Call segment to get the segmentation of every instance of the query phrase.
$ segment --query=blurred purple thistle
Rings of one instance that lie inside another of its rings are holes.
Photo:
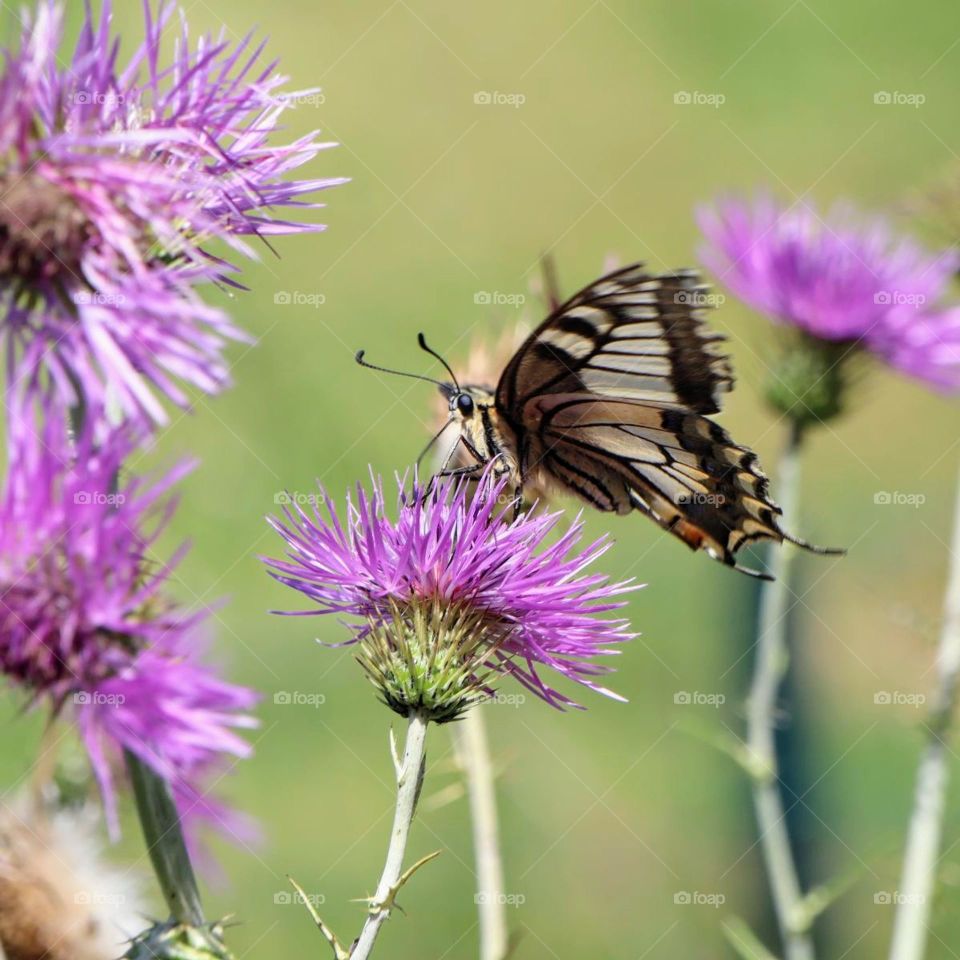
[[[769,195],[759,194],[752,202],[730,197],[698,211],[698,221],[706,239],[700,255],[721,282],[753,308],[823,344],[835,347],[833,362],[860,348],[870,352],[891,366],[934,387],[951,390],[960,389],[960,305],[944,303],[960,259],[954,250],[931,254],[907,236],[898,236],[883,219],[865,217],[846,205],[838,205],[824,217],[807,204],[784,208]]]
[[[11,471],[0,497],[0,669],[36,703],[41,701],[77,720],[102,790],[111,826],[116,824],[111,765],[122,749],[129,749],[171,784],[183,815],[201,814],[230,827],[229,815],[201,792],[207,776],[229,756],[246,757],[250,747],[231,731],[256,725],[247,712],[258,698],[252,690],[223,682],[199,662],[199,629],[206,612],[185,614],[164,598],[163,590],[183,550],[165,563],[153,559],[154,546],[175,508],[168,491],[193,466],[185,462],[159,479],[117,477],[138,439],[128,427],[116,431],[95,447],[90,429],[71,440],[65,423],[48,408],[38,429],[25,414],[11,418],[17,430],[11,440]]]
[[[628,583],[609,583],[605,575],[586,570],[610,545],[605,537],[581,548],[582,524],[579,519],[556,537],[561,513],[526,513],[511,521],[504,484],[488,473],[475,491],[469,483],[437,482],[429,493],[399,494],[396,521],[387,517],[382,483],[375,479],[371,496],[358,486],[355,504],[349,497],[343,522],[325,491],[309,513],[298,504],[285,510],[285,519],[269,521],[288,544],[288,560],[265,560],[274,578],[307,596],[316,606],[302,615],[337,613],[359,618],[352,628],[354,642],[392,645],[402,626],[450,632],[444,648],[460,643],[468,662],[463,664],[466,689],[487,688],[486,672],[510,675],[553,706],[577,705],[543,681],[537,668],[544,666],[601,693],[617,697],[593,680],[612,668],[592,662],[594,656],[617,653],[613,646],[631,637],[626,620],[599,616],[624,606],[623,594],[639,587]]]
[[[171,60],[165,63],[162,39],[175,10],[171,3],[145,0],[146,35],[121,68],[109,0],[104,0],[97,18],[88,6],[73,55],[62,52],[63,9],[52,0],[41,0],[33,19],[25,22],[19,51],[8,51],[0,86],[0,142],[6,162],[0,177],[0,325],[7,353],[8,386],[46,384],[56,391],[64,409],[80,402],[118,407],[124,417],[162,423],[168,419],[161,398],[185,407],[188,387],[214,394],[229,382],[223,351],[228,340],[246,339],[222,310],[204,304],[194,288],[209,281],[236,287],[236,266],[207,249],[213,241],[222,241],[235,256],[255,257],[254,249],[244,238],[320,230],[324,227],[274,215],[278,207],[294,212],[323,206],[304,197],[343,181],[339,179],[288,180],[288,175],[328,146],[313,132],[285,145],[270,146],[282,113],[311,92],[282,93],[284,79],[248,36],[234,46],[221,37],[191,41],[182,17]]]

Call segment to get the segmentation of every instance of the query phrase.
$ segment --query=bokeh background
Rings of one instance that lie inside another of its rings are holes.
[[[371,359],[436,374],[415,344],[418,330],[454,361],[464,361],[470,342],[542,313],[534,288],[541,254],[552,252],[566,294],[594,278],[608,254],[665,268],[697,263],[694,207],[721,192],[768,187],[786,201],[849,198],[868,208],[889,209],[957,164],[960,7],[942,0],[907,5],[796,0],[685,3],[572,0],[451,4],[433,0],[186,0],[193,30],[265,31],[293,86],[324,89],[288,115],[293,130],[324,129],[340,146],[319,156],[309,176],[348,175],[353,182],[325,194],[327,233],[283,240],[245,275],[251,289],[230,306],[259,344],[232,350],[236,387],[175,421],[146,460],[158,463],[199,452],[204,463],[186,483],[171,539],[194,540],[176,587],[187,604],[230,598],[217,615],[215,650],[234,678],[264,691],[255,755],[220,786],[265,828],[261,848],[216,847],[230,884],[209,890],[211,912],[238,916],[230,938],[240,958],[323,955],[327,951],[303,909],[289,902],[288,872],[320,901],[323,917],[349,941],[379,872],[393,807],[386,713],[347,651],[317,647],[344,637],[336,622],[268,616],[297,600],[267,578],[256,557],[280,549],[264,520],[283,491],[310,493],[317,478],[337,495],[373,469],[387,474],[411,464],[433,419],[431,387],[359,370],[352,354],[365,346]],[[496,756],[511,921],[522,958],[728,956],[721,923],[741,915],[775,944],[745,777],[714,741],[742,731],[756,596],[753,582],[687,551],[644,520],[589,517],[590,533],[611,529],[617,542],[602,564],[613,575],[647,582],[628,611],[642,637],[625,649],[614,684],[628,705],[584,696],[588,711],[560,714],[535,701],[484,707]],[[954,404],[879,368],[865,370],[843,418],[813,434],[807,451],[802,513],[786,523],[814,541],[851,547],[846,559],[802,557],[792,615],[796,676],[792,714],[783,716],[794,791],[789,801],[805,875],[815,883],[843,877],[851,884],[820,924],[825,957],[873,958],[884,953],[893,916],[882,895],[894,893],[923,715],[914,705],[876,702],[928,693],[946,564],[960,421]],[[409,846],[411,859],[441,847],[445,854],[415,877],[384,934],[380,954],[395,958],[456,958],[477,955],[469,822],[446,730],[433,731],[425,803]],[[760,400],[776,342],[767,323],[730,298],[714,317],[729,338],[739,380],[721,420],[773,470],[785,430]],[[960,956],[958,785],[949,813],[930,957]],[[14,786],[29,766],[40,728],[6,697],[0,776]],[[141,4],[125,0],[117,14],[126,35],[140,30]],[[922,496],[919,507],[875,502],[883,491]],[[118,856],[135,860],[143,854],[132,822]],[[875,102],[883,92],[924,96],[919,106]],[[324,701],[319,707],[284,703],[284,693]]]

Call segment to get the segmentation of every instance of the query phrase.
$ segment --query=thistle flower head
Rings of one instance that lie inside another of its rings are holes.
[[[233,960],[233,955],[226,947],[223,941],[223,924],[215,923],[202,928],[170,921],[156,923],[135,938],[123,956],[123,960]]]
[[[191,40],[183,24],[171,58],[161,42],[175,9],[164,0],[144,0],[145,38],[120,65],[118,40],[111,31],[111,0],[104,1],[98,18],[85,3],[80,35],[72,54],[63,48],[63,8],[52,0],[42,0],[25,25],[19,50],[8,52],[0,83],[0,149],[5,160],[0,175],[0,325],[12,381],[51,386],[69,407],[84,399],[101,405],[108,399],[128,417],[163,423],[167,417],[159,395],[181,406],[188,402],[186,387],[214,393],[228,382],[223,353],[227,341],[243,337],[222,311],[205,305],[196,293],[196,284],[213,281],[236,286],[233,265],[208,249],[213,240],[223,242],[233,255],[252,256],[255,248],[243,239],[322,228],[277,216],[276,210],[320,206],[301,198],[340,181],[288,179],[288,175],[327,146],[312,133],[284,145],[271,145],[280,117],[297,95],[280,91],[285,79],[261,59],[262,48],[248,37],[233,45],[221,36]]]
[[[545,666],[579,683],[612,696],[594,680],[611,668],[591,661],[594,656],[615,653],[614,645],[629,638],[627,621],[600,616],[625,605],[621,595],[635,587],[586,571],[608,547],[605,537],[583,548],[580,520],[560,534],[560,513],[525,514],[511,521],[512,503],[504,496],[505,484],[487,472],[476,490],[466,483],[436,482],[428,492],[399,493],[395,520],[388,517],[382,482],[374,480],[372,494],[358,487],[356,500],[348,499],[342,521],[332,501],[323,491],[309,512],[300,505],[286,509],[284,519],[270,521],[289,546],[286,560],[265,560],[274,578],[304,594],[314,605],[306,614],[338,613],[354,617],[352,640],[360,642],[359,659],[387,704],[401,713],[420,708],[437,721],[451,719],[488,692],[491,680],[499,674],[510,675],[553,706],[576,705],[545,682],[538,669]]]
[[[897,235],[883,219],[863,217],[843,204],[823,216],[810,206],[782,207],[768,195],[760,195],[752,203],[729,198],[699,212],[698,219],[706,240],[700,256],[722,282],[750,306],[800,334],[776,373],[771,398],[779,408],[802,417],[797,398],[820,420],[837,412],[844,382],[840,362],[856,350],[866,350],[897,369],[938,388],[960,388],[960,307],[942,305],[960,258],[951,250],[932,255],[911,239]]]
[[[199,625],[205,613],[185,614],[164,597],[163,590],[178,557],[166,564],[153,558],[155,544],[174,508],[167,491],[190,465],[183,465],[157,480],[119,474],[136,440],[131,431],[121,428],[95,444],[92,429],[83,429],[72,441],[63,422],[48,409],[35,432],[25,416],[14,417],[10,474],[0,497],[0,669],[35,702],[44,701],[76,718],[102,789],[110,823],[117,824],[111,766],[122,749],[130,750],[170,781],[183,815],[203,814],[235,832],[239,825],[201,791],[210,773],[228,756],[245,756],[250,748],[232,729],[254,725],[246,712],[258,699],[253,691],[223,682],[198,661]]]

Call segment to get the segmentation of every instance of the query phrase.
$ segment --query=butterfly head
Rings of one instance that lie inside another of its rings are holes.
[[[493,394],[489,389],[478,386],[444,383],[439,385],[440,392],[448,402],[451,418],[457,422],[463,422],[470,421],[477,417],[480,410],[493,404],[494,398]]]

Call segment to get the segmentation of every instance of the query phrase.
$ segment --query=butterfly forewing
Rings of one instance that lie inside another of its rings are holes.
[[[562,306],[532,333],[503,373],[496,393],[500,415],[518,422],[525,402],[544,393],[592,392],[596,395],[678,406],[702,413],[717,412],[719,394],[730,389],[733,381],[728,360],[717,348],[723,338],[708,328],[703,320],[704,288],[693,270],[658,276],[649,274],[640,264],[612,273],[587,287]]]

